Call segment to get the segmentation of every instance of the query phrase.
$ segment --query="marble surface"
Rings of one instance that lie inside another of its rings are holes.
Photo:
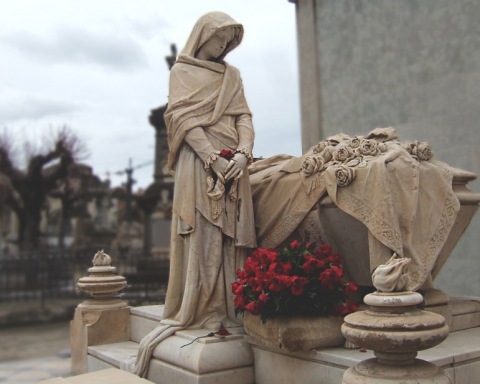
[[[134,307],[130,309],[130,313],[133,315],[139,316],[151,319],[160,321],[161,320],[163,315],[164,305],[150,305],[152,306],[148,306]]]
[[[352,135],[366,133],[377,127],[395,126],[402,140],[429,141],[437,158],[453,166],[480,174],[480,137],[478,133],[480,89],[480,13],[480,4],[475,0],[406,0],[399,2],[340,0],[315,0],[313,8],[316,21],[316,36],[309,36],[306,30],[299,40],[316,41],[318,74],[310,78],[320,91],[321,128],[325,137],[341,132]],[[451,294],[478,294],[480,290],[480,266],[476,253],[480,246],[480,214],[476,214],[436,281],[436,286]],[[480,179],[470,184],[470,189],[480,191]],[[311,9],[310,1],[298,2],[297,7]]]
[[[140,316],[132,315],[130,317],[130,323],[131,327],[130,334],[130,340],[134,341],[138,343],[150,332],[159,324],[159,320],[157,320]]]
[[[131,371],[130,367],[135,361],[138,350],[138,343],[131,341],[125,341],[116,343],[100,345],[88,347],[88,354],[97,358],[107,363],[125,370]]]

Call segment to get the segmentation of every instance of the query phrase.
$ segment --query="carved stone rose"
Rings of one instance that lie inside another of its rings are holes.
[[[333,153],[333,159],[336,161],[342,162],[346,162],[354,158],[355,154],[352,149],[346,146],[341,146],[343,147],[338,148],[337,147]]]
[[[306,156],[302,165],[302,171],[306,177],[309,177],[318,172],[322,170],[324,166],[324,162],[322,157],[318,156]]]
[[[349,167],[345,165],[340,165],[335,169],[335,174],[338,186],[343,187],[348,186],[351,182],[355,180],[356,174],[356,172],[354,168]]]
[[[356,136],[352,138],[351,138],[349,142],[349,146],[354,149],[360,147],[361,141],[362,140],[358,137]]]
[[[360,144],[359,150],[362,155],[369,156],[374,156],[378,154],[379,152],[378,145],[376,141],[371,139],[363,139]]]
[[[416,148],[417,152],[417,156],[420,160],[424,161],[427,161],[431,159],[433,155],[432,151],[428,143],[424,142],[417,142],[417,146]]]
[[[424,142],[412,142],[406,141],[402,146],[413,156],[418,158],[418,159],[423,161],[427,161],[431,159],[433,155],[433,153],[428,143]]]

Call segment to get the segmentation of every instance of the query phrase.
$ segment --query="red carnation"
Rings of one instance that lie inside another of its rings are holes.
[[[234,300],[234,302],[235,306],[241,309],[244,309],[246,304],[246,301],[244,296],[238,295]]]
[[[327,269],[322,272],[321,272],[318,280],[320,280],[322,285],[322,286],[326,287],[330,289],[334,289],[333,282],[338,279],[337,275],[335,273],[332,269]]]
[[[281,262],[275,262],[270,265],[269,270],[270,273],[278,274],[282,275],[286,275],[292,270],[292,266],[290,262],[283,263]]]
[[[291,279],[292,287],[291,285],[291,290],[292,294],[296,296],[300,296],[303,293],[304,289],[303,287],[308,283],[308,279],[304,277],[301,277],[295,276]]]
[[[331,269],[335,275],[334,277],[334,281],[338,281],[339,279],[339,278],[343,276],[344,272],[342,268],[338,266],[333,266]]]
[[[223,336],[227,336],[232,334],[226,329],[226,328],[222,326],[217,333],[218,335]]]
[[[291,242],[290,247],[293,250],[295,250],[299,248],[301,244],[298,240],[295,240]]]
[[[347,297],[349,296],[351,292],[355,292],[358,290],[358,286],[355,282],[351,281],[350,281],[347,286],[344,287],[344,293],[345,297]]]
[[[264,293],[263,293],[259,295],[259,300],[264,303],[266,303],[268,300],[268,296]]]
[[[303,264],[303,268],[307,274],[311,274],[315,272],[316,270],[321,268],[324,267],[325,263],[321,260],[319,260],[311,257]]]
[[[291,286],[291,280],[288,276],[282,275],[278,275],[280,276],[276,276],[272,277],[269,289],[270,290],[274,292],[280,292]]]
[[[330,254],[328,257],[329,262],[333,264],[343,264],[343,261],[339,254]]]
[[[327,244],[322,244],[318,249],[315,254],[316,257],[320,259],[326,258],[327,257],[331,254],[332,250],[331,246]]]
[[[220,151],[220,156],[228,160],[232,159],[235,155],[235,153],[233,151],[224,149]]]
[[[242,294],[243,292],[243,285],[238,282],[234,282],[233,284],[232,282],[232,293],[234,293],[236,295]]]
[[[346,307],[350,314],[351,313],[355,312],[359,309],[360,305],[357,302],[353,301],[349,301],[348,303],[347,301]]]
[[[261,311],[261,307],[259,303],[257,302],[251,302],[245,306],[245,310],[246,309],[252,313],[254,315],[259,315]]]

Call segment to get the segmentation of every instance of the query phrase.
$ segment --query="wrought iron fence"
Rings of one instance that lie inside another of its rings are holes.
[[[88,275],[88,270],[92,265],[92,260],[95,252],[89,251],[55,251],[43,250],[13,255],[0,255],[0,303],[11,303],[32,300],[40,301],[41,307],[45,308],[49,300],[62,299],[77,299],[79,303],[89,296],[76,289],[76,281],[80,278]],[[131,305],[140,305],[146,302],[160,302],[164,300],[168,280],[169,264],[168,253],[153,255],[149,253],[128,253],[117,255],[112,254],[113,264],[117,269],[116,273],[125,277],[128,283],[127,288],[119,295]]]

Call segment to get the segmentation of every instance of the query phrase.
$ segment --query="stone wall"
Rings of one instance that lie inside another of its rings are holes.
[[[480,5],[477,0],[300,0],[297,7],[314,5],[316,37],[304,37],[315,39],[318,50],[317,68],[320,93],[321,115],[320,125],[325,137],[340,132],[350,134],[364,134],[377,127],[395,126],[402,140],[429,141],[437,158],[453,166],[472,171],[480,175]],[[451,294],[466,294],[480,296],[480,261],[477,256],[480,245],[480,212],[472,222],[436,281],[436,286]],[[470,184],[471,189],[480,192],[480,180]]]

